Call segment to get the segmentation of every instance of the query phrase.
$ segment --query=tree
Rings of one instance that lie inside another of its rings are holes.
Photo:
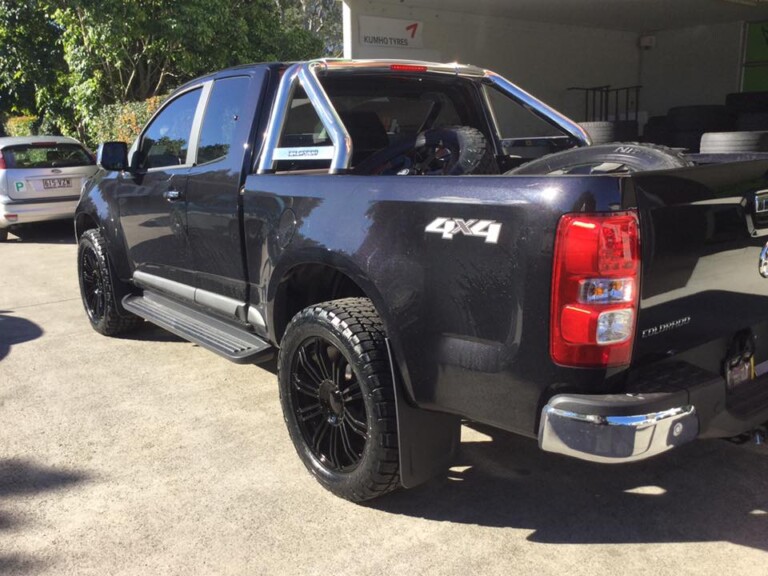
[[[325,55],[339,58],[343,53],[342,20],[342,0],[274,0],[282,21],[290,26],[296,26],[322,39],[324,43]]]
[[[315,56],[322,51],[322,43],[308,32],[280,25],[277,12],[269,0],[189,0],[170,2],[166,0],[50,0],[56,7],[52,17],[63,29],[64,54],[71,71],[71,92],[78,114],[85,118],[98,106],[113,102],[141,100],[167,91],[178,84],[209,71],[245,62],[284,59],[298,59]]]
[[[167,92],[191,78],[222,68],[254,61],[298,60],[322,56],[326,51],[330,14],[328,7],[313,9],[301,1],[284,13],[274,0],[91,0],[0,0],[0,111],[41,113],[54,117],[70,131],[75,125],[80,136],[97,110],[108,104],[142,100]]]
[[[67,97],[66,78],[67,69],[62,43],[62,30],[47,16],[45,3],[41,0],[30,0],[23,2],[16,0],[0,0],[0,115],[13,113],[55,116],[65,114]]]

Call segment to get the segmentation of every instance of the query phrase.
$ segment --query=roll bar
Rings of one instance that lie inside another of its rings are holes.
[[[590,138],[581,126],[496,73],[473,66],[454,63],[437,63],[403,60],[345,60],[321,59],[290,65],[283,73],[272,108],[263,149],[257,171],[258,175],[274,172],[278,160],[290,159],[299,160],[331,159],[330,174],[339,174],[349,169],[352,156],[352,139],[319,80],[319,74],[351,74],[363,72],[390,72],[398,67],[402,71],[410,70],[434,74],[447,74],[476,79],[499,90],[546,122],[558,128],[575,139],[581,145],[591,145]],[[322,146],[310,149],[280,148],[279,144],[291,102],[297,86],[302,87],[330,137],[333,146]]]

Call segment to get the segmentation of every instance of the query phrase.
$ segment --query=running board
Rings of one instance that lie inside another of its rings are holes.
[[[122,302],[125,309],[183,338],[199,345],[237,363],[262,362],[272,358],[274,350],[268,342],[240,327],[227,323],[146,289],[142,296],[127,295]]]

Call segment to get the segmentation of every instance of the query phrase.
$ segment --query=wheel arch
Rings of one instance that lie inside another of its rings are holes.
[[[114,179],[102,174],[97,176],[81,198],[76,210],[74,222],[76,236],[78,240],[84,231],[93,228],[98,229],[106,243],[109,257],[118,277],[122,280],[129,280],[133,272],[132,266],[128,259],[125,240],[119,216],[119,210],[115,196],[116,188],[116,183]]]
[[[382,320],[387,336],[391,343],[395,361],[405,384],[406,393],[410,400],[414,399],[408,372],[397,331],[397,326],[391,319],[391,315],[385,299],[376,286],[356,263],[343,255],[325,252],[321,255],[305,255],[275,268],[267,292],[267,318],[271,338],[279,345],[288,324],[293,316],[305,307],[321,302],[347,297],[365,297],[371,300]]]
[[[337,254],[324,253],[313,259],[304,258],[274,270],[269,290],[268,320],[273,332],[274,341],[279,343],[290,320],[297,312],[312,304],[352,296],[369,298],[383,322],[388,344],[388,350],[393,366],[393,381],[397,411],[398,444],[400,448],[400,481],[405,488],[416,486],[443,472],[456,455],[460,439],[460,417],[450,414],[420,409],[416,404],[404,351],[400,343],[396,322],[392,321],[390,310],[380,290],[353,261]],[[292,286],[301,286],[309,290],[306,301],[299,298],[289,302]],[[320,288],[312,281],[325,277],[325,284],[320,283]],[[333,286],[339,287],[336,292],[326,289]],[[354,293],[345,293],[351,289]]]

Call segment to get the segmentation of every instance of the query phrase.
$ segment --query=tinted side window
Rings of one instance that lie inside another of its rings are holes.
[[[146,169],[152,168],[182,165],[186,163],[186,158],[192,125],[201,90],[197,89],[180,96],[165,107],[153,121],[144,133],[141,145],[141,149],[143,160],[142,167]]]
[[[221,79],[215,82],[207,105],[201,131],[197,155],[197,163],[202,164],[226,157],[234,141],[237,125],[242,113],[245,102],[249,80],[245,77]]]

